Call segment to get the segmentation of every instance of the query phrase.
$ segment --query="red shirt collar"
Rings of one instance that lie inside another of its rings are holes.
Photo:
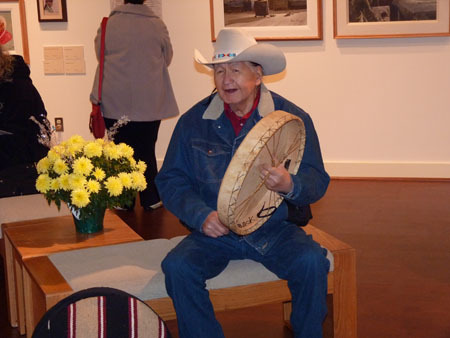
[[[225,103],[224,102],[224,107],[225,115],[227,116],[231,123],[235,132],[236,137],[239,134],[243,127],[246,122],[258,105],[259,104],[260,94],[260,90],[258,90],[258,91],[253,104],[249,112],[247,112],[244,116],[240,117],[235,114],[232,110],[229,104]]]

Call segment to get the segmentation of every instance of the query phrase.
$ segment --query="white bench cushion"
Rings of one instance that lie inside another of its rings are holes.
[[[146,300],[167,297],[167,292],[165,288],[164,275],[161,269],[161,262],[168,252],[180,242],[184,236],[179,236],[172,239],[159,239],[99,247],[82,249],[51,254],[49,258],[74,291],[78,291],[96,286],[111,287],[125,291],[141,299]],[[226,269],[216,277],[207,281],[207,289],[229,288],[228,287],[278,280],[277,276],[258,263],[251,260],[236,260],[230,262]],[[333,255],[328,251],[327,257],[331,263],[331,270],[333,267]]]

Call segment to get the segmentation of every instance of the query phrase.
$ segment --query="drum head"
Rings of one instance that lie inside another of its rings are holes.
[[[268,164],[275,167],[283,162],[289,173],[296,174],[299,168],[302,159],[305,143],[305,128],[302,120],[294,115],[283,111],[274,111],[259,121],[246,136],[234,155],[223,178],[218,197],[218,212],[221,222],[226,225],[237,234],[246,235],[258,229],[273,213],[282,201],[282,197],[278,193],[268,190],[260,176],[260,168],[262,164]]]

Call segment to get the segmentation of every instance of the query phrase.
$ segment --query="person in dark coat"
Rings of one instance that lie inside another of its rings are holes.
[[[33,115],[38,121],[42,122],[46,120],[47,113],[43,102],[39,93],[33,84],[30,75],[30,70],[22,57],[18,55],[10,55],[6,52],[3,52],[3,46],[0,55],[0,170],[11,167],[24,164],[31,164],[38,161],[46,155],[48,149],[38,142],[39,126],[29,118]]]

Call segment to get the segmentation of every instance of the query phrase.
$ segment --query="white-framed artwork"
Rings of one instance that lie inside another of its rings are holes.
[[[212,41],[215,41],[218,33],[223,27],[238,27],[247,31],[257,40],[321,40],[323,32],[322,23],[322,0],[210,0],[211,32]]]
[[[9,41],[5,43],[6,49],[11,54],[15,54],[22,55],[26,63],[29,64],[30,62],[27,30],[25,8],[24,0],[0,0],[0,40]]]
[[[450,9],[449,0],[393,0],[388,2],[373,0],[365,1],[343,0],[334,0],[333,6],[334,16],[334,37],[338,39],[367,38],[423,37],[440,36],[446,36],[450,35]]]

